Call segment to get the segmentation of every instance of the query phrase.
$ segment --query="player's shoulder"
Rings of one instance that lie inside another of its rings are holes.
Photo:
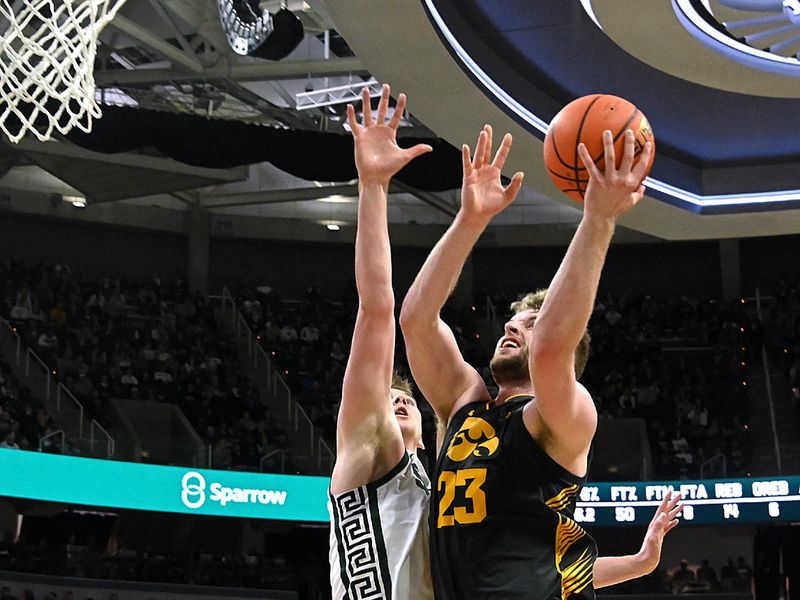
[[[459,415],[463,414],[465,407],[478,403],[491,401],[491,396],[483,379],[478,378],[475,382],[466,389],[453,403],[448,414],[438,414],[438,418],[443,419],[448,425]]]

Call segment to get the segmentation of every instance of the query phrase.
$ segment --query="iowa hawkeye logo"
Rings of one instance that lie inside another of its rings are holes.
[[[469,456],[486,457],[493,455],[498,448],[499,444],[495,429],[487,422],[480,418],[470,416],[465,420],[460,429],[454,436],[448,448],[447,456],[456,463],[466,460]]]

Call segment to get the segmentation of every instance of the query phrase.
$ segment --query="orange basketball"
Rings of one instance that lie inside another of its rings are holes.
[[[578,155],[577,147],[580,142],[584,143],[600,169],[604,169],[604,156],[602,136],[603,131],[610,130],[614,136],[616,164],[620,165],[624,149],[624,132],[629,128],[635,133],[636,157],[642,152],[647,141],[653,143],[653,150],[645,174],[649,173],[655,154],[655,139],[651,128],[645,116],[631,102],[612,95],[595,94],[579,98],[566,105],[553,119],[544,141],[544,162],[551,178],[559,189],[576,201],[582,202],[588,182],[589,176]]]

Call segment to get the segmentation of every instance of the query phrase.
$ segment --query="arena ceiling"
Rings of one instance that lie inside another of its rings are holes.
[[[292,0],[285,4],[303,21],[305,39],[292,54],[278,61],[236,56],[230,49],[219,20],[216,0],[129,0],[102,36],[95,72],[106,114],[91,136],[73,135],[46,144],[28,139],[0,147],[1,189],[88,197],[89,210],[109,212],[113,202],[184,211],[197,204],[219,214],[348,227],[355,221],[355,185],[343,117],[344,102],[364,86],[386,82],[409,95],[411,116],[405,120],[400,134],[409,141],[431,140],[437,156],[401,178],[393,191],[390,218],[394,224],[447,225],[457,208],[458,154],[452,147],[471,142],[485,122],[514,133],[516,144],[508,169],[526,171],[526,187],[519,201],[495,222],[525,241],[525,226],[553,226],[569,232],[581,217],[578,208],[553,187],[541,164],[541,141],[545,125],[566,102],[585,93],[609,92],[632,100],[648,115],[658,138],[658,154],[645,203],[623,221],[635,239],[697,239],[799,233],[800,225],[800,66],[795,65],[800,30],[791,19],[780,23],[781,11],[753,13],[745,0],[656,0],[643,9],[641,0],[393,0],[376,7],[374,0]],[[742,42],[783,49],[774,66],[765,57],[739,56],[692,32],[691,19],[677,9],[683,4],[713,12],[720,22],[743,21]],[[260,2],[274,14],[282,2]],[[748,25],[760,19],[773,25]]]

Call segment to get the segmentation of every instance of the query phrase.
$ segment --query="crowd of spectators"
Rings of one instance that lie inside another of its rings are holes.
[[[590,324],[592,352],[583,381],[593,394],[601,417],[642,417],[646,421],[651,444],[655,477],[686,479],[699,476],[699,467],[704,461],[721,453],[726,456],[728,476],[746,473],[750,447],[746,379],[747,365],[760,341],[753,333],[758,325],[741,302],[696,301],[682,297],[656,299],[649,296],[628,299],[607,296],[598,302]],[[293,393],[320,429],[333,438],[341,387],[357,305],[354,289],[339,302],[324,301],[315,287],[310,288],[303,299],[285,300],[273,290],[244,285],[236,293],[244,317],[287,380]],[[481,340],[480,320],[486,316],[486,296],[481,303],[461,311],[451,309],[444,319],[450,324],[466,359],[482,374],[491,390],[494,386],[488,366],[495,339]],[[402,371],[406,368],[399,334],[396,358]],[[503,309],[495,307],[494,311],[502,324]]]
[[[171,402],[179,406],[211,449],[215,468],[258,469],[261,456],[288,447],[288,439],[238,362],[236,348],[219,333],[211,304],[200,294],[190,294],[181,275],[138,282],[76,274],[64,263],[43,263],[31,267],[16,258],[0,262],[1,314],[17,325],[27,345],[32,346],[85,407],[90,416],[102,420],[113,397]],[[655,477],[695,478],[703,461],[720,454],[727,456],[728,475],[745,474],[749,455],[749,404],[746,393],[747,365],[760,359],[761,326],[747,304],[644,296],[633,298],[605,296],[599,299],[590,324],[593,351],[583,380],[594,396],[601,417],[644,417],[651,443]],[[235,292],[240,311],[323,436],[333,440],[341,387],[357,306],[354,283],[339,301],[329,301],[312,285],[302,298],[283,299],[277,291],[243,284]],[[494,301],[484,296],[477,305],[445,314],[467,359],[493,387],[487,361],[495,340],[480,336],[486,304]],[[797,341],[798,287],[785,281],[778,286],[773,323],[790,333],[779,340],[793,385],[800,390],[800,348]],[[32,446],[53,426],[45,407],[31,402],[23,393],[21,401],[0,413],[0,437],[5,419],[15,431],[10,443]],[[23,415],[33,416],[40,430],[20,432]],[[396,355],[402,371],[406,371],[400,334]],[[497,323],[503,323],[504,309],[496,305]]]
[[[747,395],[747,364],[760,354],[760,339],[752,333],[758,330],[746,302],[699,301],[681,297],[658,299],[648,296],[632,298],[606,296],[598,301],[590,325],[592,352],[583,381],[594,397],[601,417],[642,417],[647,425],[656,478],[692,478],[700,476],[699,467],[704,461],[720,454],[726,455],[728,476],[746,474],[751,444],[748,420],[750,405]]]
[[[50,451],[61,451],[61,441],[50,435],[58,429],[56,422],[45,405],[34,398],[29,387],[20,383],[9,363],[0,357],[0,448],[23,449]]]
[[[286,381],[295,397],[306,411],[320,432],[330,440],[334,439],[342,383],[358,306],[355,284],[353,280],[342,299],[337,301],[325,300],[316,286],[309,287],[302,298],[286,300],[275,289],[242,284],[235,290],[238,305],[247,323]],[[477,335],[478,319],[476,312],[472,307],[460,311],[446,307],[444,314],[468,360],[481,369],[489,382],[491,377],[486,358]],[[402,336],[398,333],[396,340],[395,360],[397,370],[405,375],[410,374],[402,343]],[[423,403],[423,419],[433,422],[432,411]]]
[[[258,470],[261,457],[288,447],[288,438],[241,367],[236,350],[218,330],[213,308],[201,294],[190,294],[180,273],[166,280],[156,275],[144,283],[73,273],[67,264],[42,262],[33,267],[16,258],[0,260],[0,314],[15,325],[26,346],[33,349],[84,406],[88,416],[102,422],[114,398],[171,402],[181,408],[206,444],[212,447],[213,467]]]
[[[610,587],[598,590],[598,595],[611,594],[672,594],[676,595],[701,594],[750,593],[753,587],[754,570],[743,557],[739,557],[735,563],[733,557],[728,557],[725,563],[715,569],[706,558],[693,565],[687,560],[681,560],[678,566],[669,569],[662,566],[652,573],[644,577]]]
[[[765,345],[770,356],[786,377],[796,413],[800,414],[800,271],[792,277],[785,275],[780,277],[772,293],[762,299],[762,316],[764,323],[764,333]]]

